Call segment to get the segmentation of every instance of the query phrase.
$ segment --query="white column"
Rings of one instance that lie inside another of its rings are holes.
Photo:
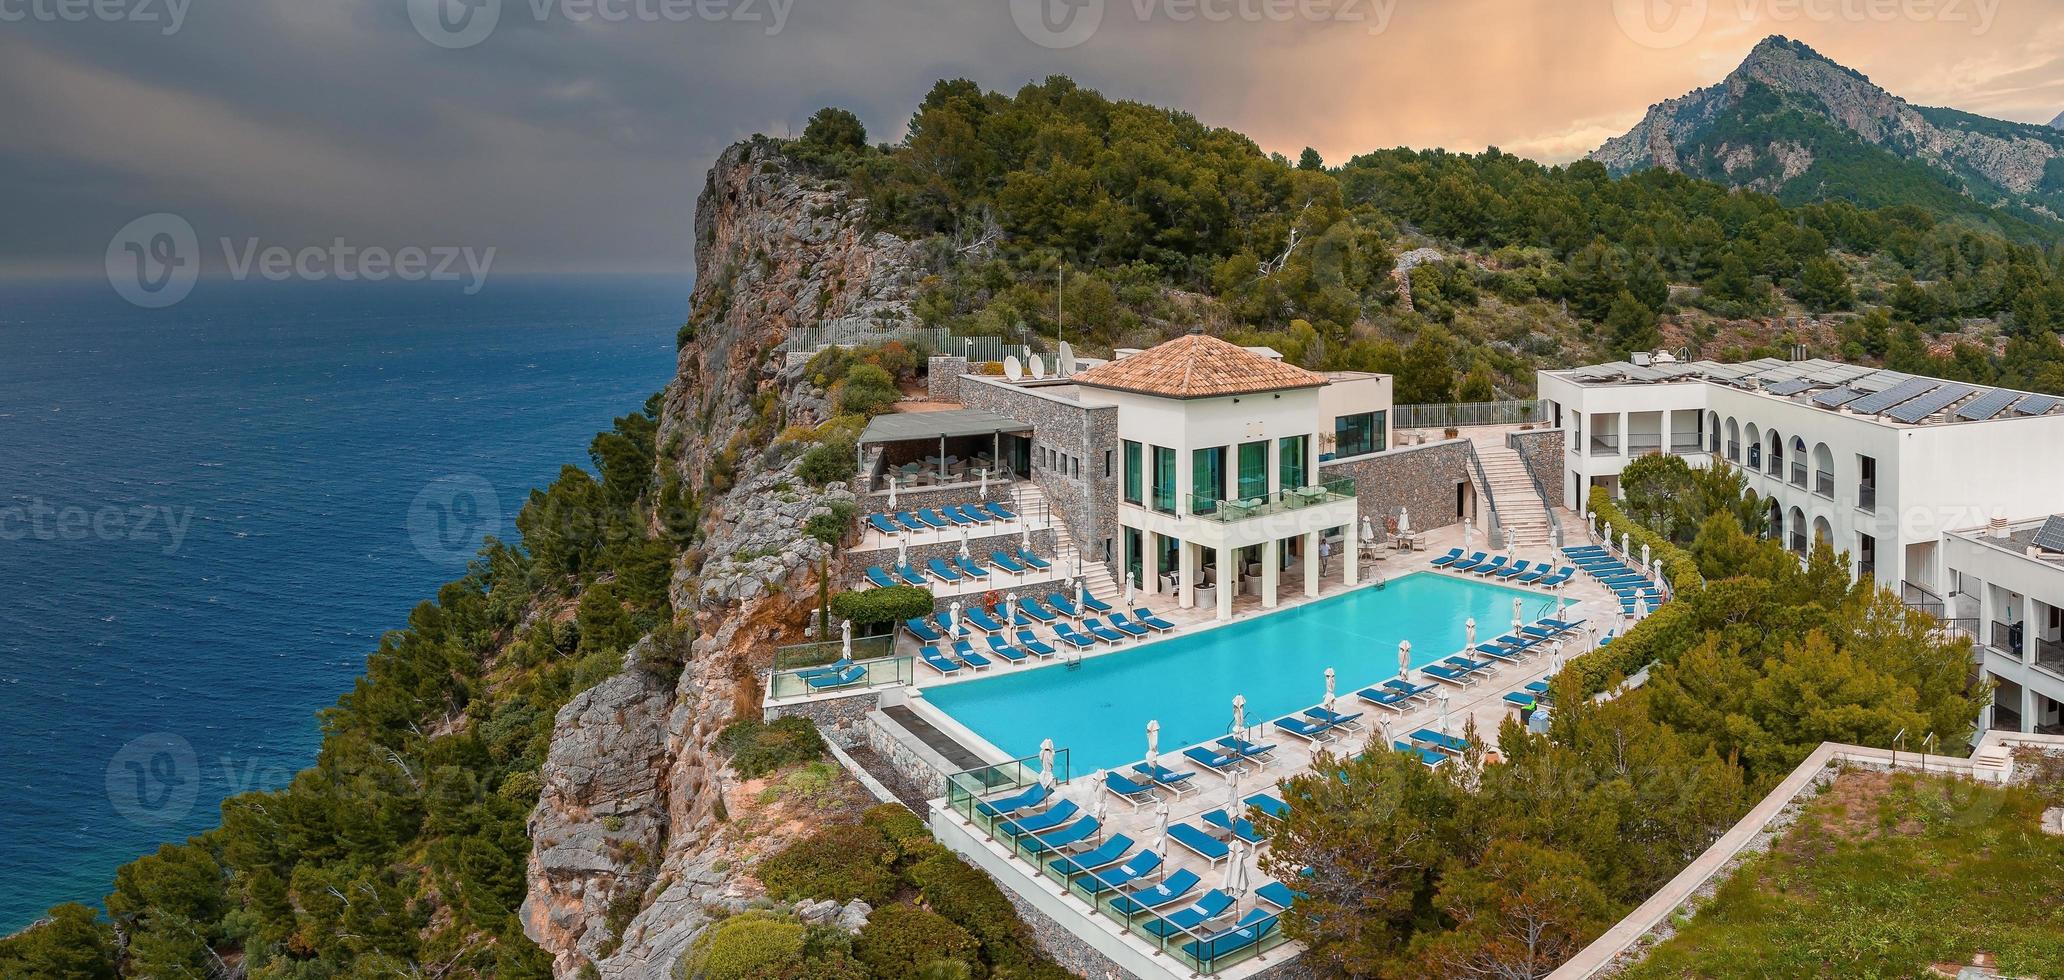
[[[1261,604],[1264,609],[1271,609],[1277,607],[1280,578],[1280,554],[1281,544],[1278,539],[1271,538],[1262,547],[1261,557],[1262,571],[1260,590],[1261,594]]]
[[[2033,727],[2035,722],[2036,698],[2034,691],[2027,684],[2022,684],[2020,690],[2020,724],[2019,731],[2025,734],[2033,732]]]
[[[1659,434],[1661,451],[1668,455],[1672,450],[1672,411],[1666,408],[1660,414]]]
[[[2021,660],[2024,665],[2032,667],[2036,660],[2037,634],[2037,620],[2036,600],[2030,595],[2023,597],[2022,636]]]
[[[1179,540],[1177,545],[1178,561],[1177,573],[1178,577],[1177,601],[1180,608],[1195,608],[1195,589],[1197,573],[1197,563],[1195,550],[1189,542]]]
[[[1218,557],[1216,568],[1216,619],[1223,621],[1232,618],[1235,582],[1233,553],[1221,547]]]
[[[1982,647],[1991,644],[1991,624],[1993,617],[1993,601],[1992,596],[1993,586],[1989,583],[1981,583],[1977,591],[1979,599],[1979,621],[1977,625],[1978,644]],[[1984,655],[1980,652],[1981,661]]]
[[[1318,548],[1320,535],[1320,531],[1310,531],[1303,536],[1304,564],[1304,592],[1307,597],[1317,597],[1320,593],[1320,574]]]
[[[1623,458],[1631,456],[1630,438],[1629,413],[1621,412],[1618,416],[1618,438],[1619,442],[1618,455]]]
[[[1350,523],[1343,544],[1343,563],[1342,579],[1343,585],[1351,588],[1359,583],[1359,539],[1357,531],[1358,520]]]

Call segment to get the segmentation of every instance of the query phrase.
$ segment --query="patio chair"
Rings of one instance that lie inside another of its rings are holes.
[[[1015,637],[1019,647],[1037,657],[1046,658],[1055,655],[1056,651],[1052,646],[1038,640],[1035,634],[1029,628],[1017,632]]]
[[[1230,857],[1230,848],[1226,843],[1187,823],[1175,823],[1168,828],[1169,839],[1215,866]]]

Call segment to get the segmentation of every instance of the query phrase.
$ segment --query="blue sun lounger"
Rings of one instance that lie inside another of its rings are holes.
[[[1383,688],[1403,694],[1412,699],[1431,701],[1437,690],[1437,685],[1431,684],[1415,685],[1398,677],[1382,682]]]
[[[794,676],[805,680],[813,678],[842,672],[855,665],[850,657],[842,657],[827,665],[795,671]]]
[[[963,612],[962,617],[964,621],[986,633],[1001,633],[1006,629],[1005,625],[999,622],[980,607],[976,606]]]
[[[1155,801],[1154,787],[1151,782],[1141,782],[1130,778],[1119,772],[1107,771],[1104,775],[1104,789],[1129,804],[1135,809],[1144,804]]]
[[[1306,709],[1303,713],[1306,717],[1323,722],[1330,726],[1351,730],[1357,730],[1361,727],[1358,720],[1363,713],[1344,714],[1318,706]]]
[[[1513,583],[1521,585],[1532,585],[1549,576],[1552,572],[1551,565],[1544,563],[1527,572],[1512,579]]]
[[[1271,881],[1255,890],[1254,895],[1259,900],[1281,910],[1289,910],[1300,894],[1281,881]]]
[[[1202,815],[1202,821],[1250,844],[1261,844],[1264,839],[1257,830],[1251,820],[1244,817],[1233,818],[1222,809],[1215,809]]]
[[[1064,849],[1083,842],[1095,836],[1102,827],[1095,817],[1085,816],[1073,824],[1055,831],[1031,835],[1019,843],[1026,853],[1035,855]]]
[[[867,522],[877,530],[886,535],[897,536],[903,533],[902,528],[895,524],[888,515],[877,513],[868,515]]]
[[[997,635],[991,634],[986,637],[987,645],[992,653],[1012,664],[1024,662],[1029,656],[1026,652],[1012,646]]]
[[[1057,858],[1047,864],[1049,868],[1065,877],[1083,874],[1114,865],[1121,862],[1136,844],[1129,836],[1120,833],[1111,836],[1091,850],[1070,858]]]
[[[1150,609],[1140,608],[1134,611],[1134,619],[1151,627],[1163,631],[1175,630],[1175,624],[1157,616]]]
[[[1236,736],[1229,735],[1218,738],[1216,744],[1246,759],[1261,759],[1272,753],[1277,747],[1273,744],[1257,744]]]
[[[1038,602],[1036,598],[1026,598],[1017,604],[1015,625],[1022,626],[1029,625],[1034,622],[1041,623],[1052,623],[1057,617],[1054,613]]]
[[[805,679],[807,686],[814,690],[826,690],[838,688],[858,683],[866,678],[868,672],[866,666],[850,665],[840,671],[811,677]]]
[[[960,582],[964,576],[950,567],[941,558],[932,558],[926,562],[926,567],[932,575],[945,584],[954,584]]]
[[[1466,559],[1453,563],[1449,566],[1451,570],[1460,571],[1469,571],[1485,561],[1487,557],[1486,552],[1478,551],[1472,554]]]
[[[1537,583],[1539,587],[1548,588],[1558,588],[1570,581],[1574,577],[1575,569],[1564,567]]]
[[[875,587],[893,587],[898,584],[887,572],[877,566],[869,566],[864,573],[869,583]]]
[[[942,654],[936,646],[926,645],[920,648],[920,659],[929,667],[941,674],[954,674],[960,669],[960,665]]]
[[[1126,639],[1126,635],[1110,629],[1094,618],[1084,619],[1082,626],[1084,631],[1099,640],[1114,644],[1120,643]]]
[[[992,801],[978,802],[977,806],[978,812],[985,816],[996,818],[1009,817],[1023,811],[1029,810],[1043,804],[1051,797],[1054,790],[1042,783],[1035,783],[1021,792]]]
[[[1065,622],[1055,623],[1052,632],[1056,639],[1077,649],[1086,649],[1095,647],[1098,641],[1094,638],[1081,633],[1073,629],[1071,625]]]
[[[1168,828],[1169,839],[1214,865],[1230,857],[1230,846],[1198,828],[1185,823],[1175,823]]]
[[[1146,635],[1149,631],[1146,627],[1135,623],[1119,621],[1118,614],[1113,613],[1108,624],[1095,618],[1091,618],[1085,621],[1085,627],[1093,632],[1100,628],[1107,628],[1127,636],[1138,637]]]
[[[1436,768],[1446,763],[1449,759],[1440,752],[1428,748],[1424,748],[1402,740],[1394,742],[1393,748],[1397,751],[1416,756],[1423,764],[1430,768]]]
[[[1038,640],[1035,634],[1030,630],[1019,630],[1016,634],[1016,639],[1019,647],[1036,656],[1042,658],[1053,656],[1056,652],[1052,646]]]
[[[1101,613],[1109,613],[1114,607],[1100,600],[1092,594],[1084,594],[1081,598],[1081,604],[1086,610]]]
[[[1157,627],[1136,618],[1128,618],[1125,613],[1113,611],[1108,617],[1109,622],[1115,627],[1125,632],[1136,636],[1143,635],[1149,631],[1158,632],[1165,632],[1170,628],[1170,624],[1165,623]]]
[[[1156,851],[1144,850],[1127,859],[1115,867],[1090,874],[1087,880],[1077,884],[1093,894],[1117,890],[1160,869],[1163,861]]]
[[[952,565],[968,577],[978,580],[987,579],[991,573],[971,557],[955,556],[952,560]]]
[[[1179,869],[1152,887],[1140,888],[1112,899],[1111,908],[1117,915],[1129,918],[1184,902],[1201,882],[1200,876],[1188,869]]]
[[[893,570],[895,577],[901,580],[902,584],[921,587],[926,586],[926,580],[921,572],[912,566],[906,564],[900,566]]]
[[[1000,823],[995,829],[1000,833],[1012,837],[1041,832],[1059,827],[1075,817],[1081,810],[1073,801],[1063,799],[1050,808],[1032,815]]]
[[[1193,763],[1222,776],[1230,778],[1242,769],[1242,759],[1239,755],[1223,753],[1197,746],[1184,749],[1183,756]]]
[[[1534,708],[1538,706],[1537,699],[1532,695],[1521,692],[1509,692],[1501,698],[1505,703],[1521,709]]]
[[[1510,580],[1518,576],[1525,574],[1531,570],[1531,563],[1526,560],[1521,560],[1494,573],[1490,577],[1502,580]]]
[[[1249,911],[1231,928],[1185,943],[1183,951],[1196,960],[1208,963],[1234,954],[1260,943],[1278,926],[1278,913],[1258,908]]]
[[[1277,797],[1264,793],[1248,797],[1245,801],[1248,805],[1257,809],[1266,816],[1278,820],[1286,818],[1289,812],[1289,806]]]
[[[1146,923],[1143,927],[1155,936],[1168,937],[1183,934],[1194,930],[1226,913],[1234,905],[1234,899],[1223,891],[1215,889],[1207,893],[1194,904],[1162,918]]]
[[[1276,719],[1274,725],[1282,731],[1309,742],[1324,742],[1337,737],[1334,733],[1334,726],[1311,719],[1294,716]]]
[[[970,505],[983,507],[999,521],[1009,521],[1015,519],[1016,515],[1001,503],[993,501],[983,505]]]
[[[1031,568],[1038,570],[1047,570],[1052,567],[1051,562],[1038,556],[1028,549],[1020,548],[1017,552],[1018,559]]]
[[[1440,664],[1433,664],[1422,668],[1422,673],[1432,677],[1439,681],[1457,686],[1466,687],[1477,683],[1477,678],[1473,676],[1474,672],[1457,669]]]
[[[1500,555],[1493,558],[1492,562],[1471,569],[1472,573],[1482,576],[1487,576],[1504,568],[1508,560],[1507,556]]]
[[[956,511],[971,524],[985,525],[996,522],[996,517],[978,504],[948,506],[949,511]]]
[[[1025,574],[1026,568],[1009,555],[1000,550],[993,550],[991,557],[992,562],[999,570],[1015,575]]]
[[[964,515],[958,505],[944,505],[939,512],[948,523],[955,526],[968,526],[977,523],[972,517]]]
[[[930,508],[922,508],[915,512],[916,518],[929,529],[943,529],[947,527],[949,522]]]
[[[978,671],[986,669],[992,665],[991,661],[977,653],[967,639],[959,639],[954,642],[952,649],[955,656],[968,666]]]
[[[1178,798],[1182,797],[1193,789],[1188,782],[1194,777],[1194,773],[1174,771],[1156,763],[1151,765],[1143,762],[1131,766],[1134,772],[1147,777],[1157,787],[1168,791]]]
[[[1400,692],[1371,686],[1355,693],[1356,697],[1365,702],[1378,707],[1400,712],[1411,709],[1415,700]]]
[[[928,530],[931,528],[912,513],[908,511],[894,513],[893,518],[895,523],[907,531],[915,532]]]
[[[1431,562],[1432,567],[1446,567],[1460,561],[1463,555],[1463,548],[1454,548],[1445,554],[1435,559]]]
[[[936,643],[943,638],[943,633],[934,627],[932,623],[923,618],[912,618],[905,621],[904,626],[916,639],[923,643]]]
[[[1523,690],[1532,695],[1539,701],[1547,701],[1552,691],[1551,679],[1544,679],[1531,682],[1525,685]]]
[[[1426,745],[1451,754],[1460,754],[1468,749],[1467,740],[1428,728],[1423,728],[1412,733],[1409,737],[1410,742]]]
[[[1495,666],[1492,662],[1475,660],[1459,655],[1446,657],[1442,662],[1446,665],[1457,669],[1472,672],[1480,672],[1485,671]]]

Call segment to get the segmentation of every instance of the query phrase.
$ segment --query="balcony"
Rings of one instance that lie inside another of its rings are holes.
[[[1779,455],[1773,455],[1769,458],[1767,471],[1768,475],[1782,479],[1785,471],[1783,456]]]
[[[2036,667],[2064,677],[2064,644],[2054,640],[2036,639]]]
[[[1697,435],[1693,434],[1688,437],[1673,435],[1670,452],[1674,455],[1689,455],[1698,454],[1706,451]]]
[[[1804,461],[1794,461],[1791,467],[1790,483],[1803,488],[1807,486],[1808,469]]]
[[[1629,435],[1628,441],[1628,451],[1630,456],[1637,456],[1661,451],[1662,441],[1659,433]]]
[[[1593,436],[1589,443],[1591,455],[1596,456],[1618,455],[1620,448],[1620,443],[1617,436],[1605,437]]]
[[[1234,499],[1191,498],[1192,514],[1202,520],[1224,524],[1298,511],[1344,500],[1351,501],[1357,498],[1355,481],[1343,478],[1316,485],[1278,491],[1259,496]]]
[[[1740,450],[1740,445],[1738,441],[1728,441],[1726,449],[1726,456],[1729,461],[1738,463],[1741,459]]]
[[[2018,657],[2022,654],[2022,633],[2021,624],[2010,624],[1994,621],[1990,623],[1990,647],[2010,653]]]
[[[1859,484],[1858,493],[1858,508],[1868,512],[1875,512],[1876,506],[1876,489],[1874,484],[1868,483]]]
[[[1819,496],[1832,500],[1834,496],[1835,482],[1833,474],[1826,471],[1816,471],[1814,492]]]

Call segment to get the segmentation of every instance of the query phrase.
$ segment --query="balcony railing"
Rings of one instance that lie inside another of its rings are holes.
[[[1628,439],[1628,449],[1630,455],[1639,455],[1660,451],[1662,447],[1661,435],[1657,434],[1642,434],[1630,435]]]
[[[1804,462],[1796,461],[1792,464],[1790,480],[1792,484],[1801,487],[1807,486],[1808,468]]]
[[[1671,451],[1673,455],[1696,454],[1705,451],[1703,445],[1695,434],[1688,438],[1673,436],[1671,447]]]
[[[1617,437],[1594,437],[1590,441],[1590,450],[1592,455],[1617,455],[1620,450],[1620,444]]]
[[[2018,656],[2022,654],[2022,635],[2021,624],[2008,624],[1994,620],[1990,625],[1991,646]]]
[[[1356,499],[1357,493],[1354,479],[1342,478],[1311,486],[1277,491],[1265,495],[1235,499],[1190,498],[1191,514],[1201,519],[1221,523],[1228,523],[1299,510],[1338,501]]]
[[[2056,674],[2064,675],[2064,644],[2054,640],[2038,639],[2036,643],[2036,666]]]
[[[909,656],[893,656],[878,659],[858,660],[843,668],[834,658],[817,667],[775,670],[769,677],[769,695],[775,699],[840,693],[881,687],[907,685],[915,682],[914,658]]]
[[[1858,507],[1863,510],[1874,512],[1876,507],[1876,489],[1874,484],[1864,483],[1859,485],[1858,494]]]
[[[1727,442],[1726,455],[1728,460],[1732,462],[1739,462],[1741,458],[1740,453],[1740,445],[1738,441],[1731,441]]]
[[[1769,475],[1782,478],[1784,474],[1784,461],[1782,455],[1775,455],[1769,456],[1767,471]]]
[[[1815,471],[1815,493],[1825,498],[1832,499],[1834,495],[1835,481],[1832,473],[1825,471]]]

